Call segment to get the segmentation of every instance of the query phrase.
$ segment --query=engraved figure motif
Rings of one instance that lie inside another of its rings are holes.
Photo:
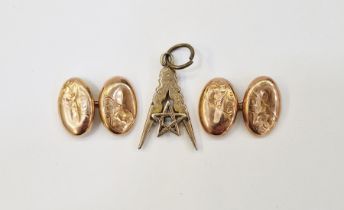
[[[207,87],[206,95],[208,106],[214,109],[214,113],[213,122],[216,123],[220,122],[221,118],[221,116],[226,115],[226,119],[232,119],[234,113],[235,101],[235,97],[233,91],[232,91],[226,87],[227,86],[218,82],[214,82],[213,84],[209,85],[208,89]]]
[[[88,108],[90,105],[88,98],[88,94],[85,91],[85,90],[80,87],[80,85],[73,81],[68,81],[66,85],[65,86],[63,94],[62,101],[65,112],[72,123],[76,124],[80,123],[84,121],[84,119],[88,118],[90,113],[89,112]]]
[[[249,103],[250,110],[249,113],[251,117],[252,121],[252,129],[253,129],[259,133],[264,133],[271,129],[275,123],[277,119],[277,115],[275,107],[275,103],[274,94],[269,86],[265,86],[264,84],[259,85],[253,93],[253,95]]]
[[[105,111],[106,117],[109,122],[109,124],[112,128],[121,133],[127,130],[131,125],[134,121],[134,115],[125,107],[124,100],[123,92],[121,88],[117,88],[114,92],[112,97],[107,95],[104,99]]]

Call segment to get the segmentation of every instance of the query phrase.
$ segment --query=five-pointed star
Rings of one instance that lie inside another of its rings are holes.
[[[167,101],[165,105],[162,113],[155,113],[151,115],[154,120],[159,123],[159,130],[158,137],[164,134],[169,131],[179,136],[180,134],[178,123],[187,118],[186,114],[182,113],[175,113],[169,101]],[[170,122],[166,122],[166,118],[171,120]]]

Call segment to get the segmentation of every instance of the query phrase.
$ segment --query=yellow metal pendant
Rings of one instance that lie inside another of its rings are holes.
[[[184,43],[185,44],[179,44],[172,47],[165,53],[161,56],[161,63],[164,67],[160,73],[159,84],[153,97],[153,98],[144,127],[139,145],[139,150],[143,145],[147,134],[151,128],[155,123],[159,123],[159,128],[158,137],[168,132],[171,132],[179,136],[180,135],[179,126],[180,124],[184,125],[194,147],[197,150],[193,129],[186,105],[184,103],[182,94],[180,92],[180,88],[177,82],[176,71],[177,70],[183,69],[193,64],[194,50],[192,46]],[[188,48],[190,51],[189,61],[182,65],[175,65],[173,62],[172,52],[180,48]]]

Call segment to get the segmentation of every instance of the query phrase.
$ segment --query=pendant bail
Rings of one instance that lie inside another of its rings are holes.
[[[185,43],[181,43],[173,46],[165,53],[162,55],[161,60],[161,64],[166,67],[168,67],[175,70],[180,70],[185,68],[193,64],[193,60],[195,52],[193,47],[189,44]],[[174,59],[173,58],[172,52],[180,48],[185,48],[189,49],[190,52],[189,61],[183,64],[179,65],[175,65],[173,62]]]

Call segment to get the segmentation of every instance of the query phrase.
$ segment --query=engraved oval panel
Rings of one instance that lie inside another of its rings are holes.
[[[199,103],[199,114],[201,123],[204,129],[209,133],[215,135],[220,135],[228,131],[231,126],[235,120],[238,108],[238,101],[236,96],[232,88],[230,83],[226,79],[220,78],[215,78],[208,82],[202,92]]]
[[[136,97],[133,89],[129,82],[125,78],[121,77],[114,77],[106,82],[100,94],[99,99],[99,111],[103,124],[111,131],[116,134],[122,134],[127,132],[132,126],[135,121],[136,116],[137,112],[137,106]]]
[[[60,117],[65,128],[71,133],[75,135],[80,135],[86,132],[91,126],[93,121],[94,115],[94,104],[92,96],[90,90],[82,80],[78,78],[71,78],[65,82],[60,92],[58,102],[58,106]]]
[[[253,132],[254,134],[262,136],[268,134],[273,128],[276,124],[280,114],[281,105],[280,98],[280,94],[277,86],[273,80],[269,77],[261,76],[252,81],[248,89],[245,94],[243,104],[243,114],[245,123],[249,130]]]

